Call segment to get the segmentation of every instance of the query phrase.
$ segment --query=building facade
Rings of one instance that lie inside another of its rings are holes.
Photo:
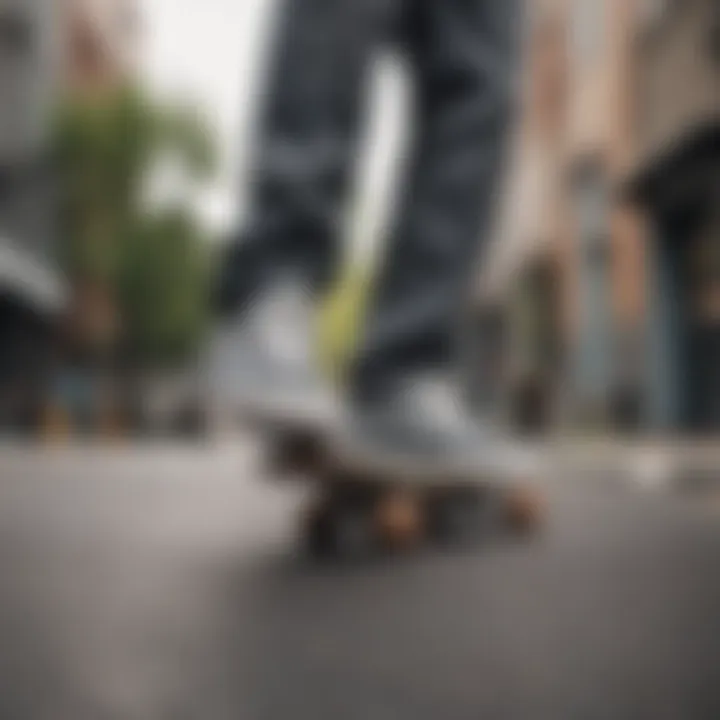
[[[63,63],[64,67],[64,82],[71,90],[79,92],[102,92],[124,81],[132,71],[137,56],[139,37],[139,20],[136,0],[64,0],[63,31],[65,37]]]
[[[52,179],[47,150],[50,112],[54,99],[59,64],[58,5],[42,0],[0,0],[0,185],[0,368],[0,427],[7,425],[15,427],[30,422],[41,394],[55,314],[61,310],[65,295],[61,278],[54,268],[52,253],[54,229],[52,205]]]
[[[643,399],[643,339],[645,335],[645,273],[643,226],[638,211],[628,202],[619,202],[615,188],[633,160],[636,140],[634,30],[636,3],[625,0],[536,0],[531,5],[524,76],[523,108],[505,202],[491,256],[481,283],[488,295],[502,298],[508,320],[507,364],[516,369],[508,382],[512,415],[539,414],[544,425],[562,423],[604,425],[609,422],[639,424]]]
[[[49,176],[47,159],[48,121],[57,85],[58,45],[56,6],[43,0],[0,0],[0,96],[4,99],[0,108],[0,230],[4,248],[12,247],[13,254],[21,254],[28,262],[44,263],[49,257],[52,228],[49,198]]]
[[[685,0],[681,2],[648,3],[645,14],[640,16],[635,46],[639,105],[637,116],[638,142],[632,173],[634,196],[647,214],[651,230],[648,241],[648,265],[651,274],[648,289],[648,422],[654,429],[716,433],[720,428],[720,5],[714,0]]]
[[[516,368],[502,379],[506,388],[523,386],[517,378],[534,378],[551,410],[550,423],[677,432],[716,432],[720,427],[720,8],[716,0],[536,0],[528,40],[523,111],[501,220],[481,284],[483,301],[502,308],[506,324],[503,368]]]
[[[635,121],[637,111],[635,37],[639,2],[623,0],[566,0],[565,11],[568,30],[567,57],[569,66],[568,109],[563,157],[564,232],[558,235],[558,253],[564,288],[563,321],[568,383],[567,417],[574,423],[629,426],[641,424],[644,401],[645,312],[646,280],[644,227],[636,209],[619,197],[617,188],[632,161],[639,136]]]
[[[48,151],[52,111],[61,89],[98,89],[115,81],[134,49],[135,28],[134,3],[117,0],[0,0],[0,197],[0,347],[0,426],[23,424],[35,413],[42,396],[59,315],[64,312],[70,295],[57,268],[55,253],[56,226],[53,197],[53,174]]]
[[[561,374],[562,316],[561,269],[558,250],[564,222],[563,173],[563,153],[568,101],[568,66],[566,56],[566,20],[563,0],[538,0],[530,5],[523,62],[520,104],[493,242],[484,263],[479,286],[479,318],[492,317],[495,333],[492,371],[481,370],[493,392],[494,404],[504,418],[516,427],[535,429],[548,425],[556,415]],[[478,344],[487,342],[482,336]]]

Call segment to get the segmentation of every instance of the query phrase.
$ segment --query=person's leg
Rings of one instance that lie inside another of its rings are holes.
[[[317,299],[335,273],[347,186],[351,174],[363,104],[364,81],[370,55],[386,31],[399,0],[281,0],[279,24],[260,122],[247,221],[242,236],[230,244],[222,261],[216,301],[224,322],[210,345],[208,376],[215,405],[275,420],[293,416],[298,422],[330,416],[332,391],[315,363],[315,320]]]
[[[310,291],[322,290],[335,274],[339,251],[339,236],[362,110],[367,61],[385,29],[397,0],[282,0],[259,124],[247,221],[240,237],[230,244],[224,257],[218,299],[221,310],[234,312],[259,290],[285,271],[297,273]]]
[[[381,270],[360,350],[352,372],[348,421],[339,440],[351,461],[364,467],[412,469],[413,476],[428,473],[434,478],[492,468],[510,469],[513,455],[494,430],[470,415],[458,377],[460,323],[478,267],[477,256],[490,229],[513,111],[519,37],[521,29],[520,0],[413,0],[406,5],[404,36],[415,77],[416,138],[396,225]]]
[[[490,228],[512,113],[522,17],[520,0],[417,0],[407,3],[403,34],[413,74],[416,130],[413,156],[409,164],[396,223],[381,269],[354,374],[355,394],[383,393],[398,381],[405,381],[411,373],[448,368],[456,358],[456,329],[477,265],[475,261]]]

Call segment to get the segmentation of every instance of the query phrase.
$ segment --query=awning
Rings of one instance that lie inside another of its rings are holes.
[[[693,127],[688,127],[683,134],[674,141],[638,160],[636,165],[619,184],[619,192],[622,197],[639,203],[645,206],[666,205],[668,201],[679,195],[692,196],[697,188],[688,186],[694,181],[705,185],[703,178],[708,169],[712,175],[711,182],[716,178],[717,160],[720,155],[720,118],[712,118]]]
[[[7,239],[0,237],[0,292],[10,292],[15,295],[21,300],[45,312],[53,312],[60,311],[64,306],[68,297],[67,287],[61,276],[39,260],[13,246]]]

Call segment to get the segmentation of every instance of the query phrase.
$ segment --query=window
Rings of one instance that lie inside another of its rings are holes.
[[[717,64],[720,64],[720,2],[713,5],[713,14],[709,31],[709,38],[708,43],[710,56]]]
[[[576,179],[573,196],[577,231],[576,235],[579,249],[577,272],[579,291],[578,299],[580,324],[577,363],[577,379],[582,395],[590,408],[600,409],[606,402],[613,375],[613,334],[611,264],[612,260],[609,221],[609,199],[608,182],[601,164],[593,162],[580,170]]]
[[[584,62],[596,59],[604,43],[605,28],[606,0],[574,0],[572,22],[572,35],[573,55],[576,59]]]
[[[710,220],[701,227],[696,238],[689,244],[688,251],[690,266],[690,284],[694,298],[694,312],[699,320],[720,325],[720,236],[717,232],[716,226],[720,226],[720,222],[714,223]]]
[[[4,11],[0,10],[0,53],[7,56],[18,56],[26,54],[31,50],[32,36],[32,28],[29,19],[16,12],[8,10]]]
[[[640,24],[643,29],[651,30],[657,27],[665,19],[672,4],[671,0],[642,0],[640,4]]]
[[[608,246],[608,193],[605,180],[601,169],[594,166],[581,170],[577,179],[574,194],[579,237],[582,248],[592,257],[603,255]]]

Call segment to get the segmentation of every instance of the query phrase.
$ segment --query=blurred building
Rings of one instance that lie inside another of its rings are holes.
[[[479,287],[480,347],[489,343],[490,350],[482,353],[481,372],[484,376],[494,405],[513,425],[536,429],[549,425],[555,417],[562,378],[562,352],[568,332],[564,320],[561,244],[565,232],[564,163],[570,80],[567,56],[567,10],[562,2],[537,0],[530,4],[522,72],[520,111],[515,127],[496,229],[484,265]]]
[[[52,263],[53,220],[52,215],[52,179],[46,151],[49,115],[57,82],[58,54],[58,6],[45,0],[0,0],[0,189],[0,362],[0,424],[27,420],[36,401],[44,371],[53,316],[61,308],[64,293],[61,280]]]
[[[101,92],[122,82],[134,68],[138,53],[139,23],[137,0],[61,0],[64,4],[63,22],[66,41],[64,47],[64,75],[66,84],[73,90],[83,92]]]
[[[563,151],[563,175],[566,223],[557,243],[564,288],[563,321],[566,349],[566,377],[565,418],[575,423],[632,427],[642,423],[646,350],[644,230],[632,207],[619,199],[618,188],[632,160],[638,135],[634,120],[637,111],[635,43],[640,2],[623,0],[567,0],[569,84],[566,141]]]
[[[0,201],[0,347],[0,426],[32,416],[43,390],[56,321],[69,296],[55,264],[54,242],[56,235],[53,207],[53,178],[48,153],[51,114],[60,87],[99,88],[114,81],[130,62],[135,28],[134,3],[105,0],[0,0]]]
[[[720,4],[715,0],[686,0],[648,3],[641,17],[635,44],[638,89],[637,138],[633,190],[648,214],[651,230],[648,242],[648,265],[650,272],[648,315],[649,337],[648,370],[648,420],[656,428],[720,431]]]
[[[43,264],[48,260],[52,232],[48,198],[49,180],[46,152],[49,126],[47,120],[51,111],[57,79],[57,54],[58,48],[56,5],[42,0],[0,0],[0,130],[0,233],[3,237],[3,248],[12,248],[13,256],[22,255],[25,263]],[[35,288],[36,282],[28,282],[29,287]]]
[[[625,424],[638,424],[642,399],[644,309],[642,228],[633,211],[616,200],[614,189],[630,164],[634,148],[634,3],[623,0],[533,0],[527,32],[522,110],[502,211],[481,282],[481,303],[502,306],[505,319],[504,409],[515,424],[542,427],[560,422],[593,425],[616,421]]]
[[[542,427],[557,424],[622,428],[713,429],[720,428],[720,245],[718,148],[720,143],[720,10],[716,0],[533,0],[527,35],[522,110],[497,229],[480,283],[480,317],[492,316],[503,329],[502,356],[491,365],[501,371],[490,383],[502,389],[499,405],[514,425]],[[633,194],[624,192],[630,177]]]

